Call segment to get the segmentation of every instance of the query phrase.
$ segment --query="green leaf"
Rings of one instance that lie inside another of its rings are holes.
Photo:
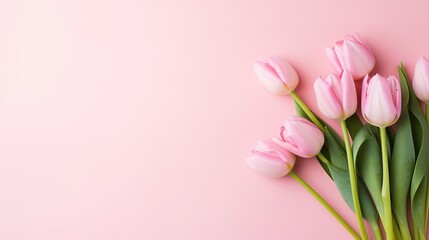
[[[416,158],[415,161],[415,165],[413,175],[411,181],[410,193],[411,199],[411,213],[414,224],[418,231],[420,236],[425,236],[425,212],[427,184],[427,174],[429,166],[429,130],[419,102],[416,97],[410,85],[409,78],[402,63],[398,69],[401,82],[406,82],[409,93],[409,102],[408,106],[410,119],[412,128],[412,137],[414,144],[414,148]]]
[[[389,159],[391,159],[391,148],[393,148],[396,134],[393,129],[392,127],[388,127],[386,128],[387,136],[389,141],[387,142],[388,146],[388,149]],[[375,126],[372,127],[376,128]]]
[[[380,142],[378,133],[377,128],[373,129],[371,125],[367,124],[356,134],[352,147],[353,149],[353,154],[357,169],[370,194],[371,194],[373,201],[382,221],[385,222],[384,213],[383,203],[381,194],[382,188],[382,159]]]
[[[406,78],[399,72],[400,79],[402,100],[402,106],[400,118],[398,119],[396,136],[393,148],[392,158],[389,163],[390,167],[390,181],[392,205],[392,211],[396,219],[402,234],[410,235],[408,227],[407,202],[409,192],[415,164],[415,155],[413,138],[412,125],[409,113],[409,107],[408,109],[410,95]]]
[[[354,211],[354,207],[349,174],[348,170],[339,168],[332,165],[330,165],[330,171],[337,188],[345,201],[350,208]],[[378,219],[378,215],[377,211],[365,186],[362,180],[358,177],[358,191],[361,208],[363,217],[372,225],[377,223]]]
[[[335,137],[336,133],[332,130],[326,127],[325,134],[324,132],[325,142],[325,146],[323,147],[326,147],[329,153],[329,158],[333,166],[338,167],[338,168],[348,170],[348,165],[346,152],[342,146],[345,145],[343,141],[338,141]]]
[[[356,135],[363,126],[363,125],[359,118],[357,114],[355,113],[347,119],[346,120],[347,127],[349,131],[349,133],[352,139],[354,139]]]
[[[326,128],[325,135],[325,140],[326,146],[329,150],[329,159],[331,160],[332,166],[329,166],[332,177],[339,191],[343,198],[352,210],[354,210],[353,198],[352,196],[348,164],[346,160],[347,156],[343,148],[340,146],[345,144],[343,143],[339,143],[335,137],[336,133]],[[358,175],[358,191],[363,217],[369,221],[367,222],[373,223],[377,222],[378,214],[376,209],[366,188],[362,180]]]

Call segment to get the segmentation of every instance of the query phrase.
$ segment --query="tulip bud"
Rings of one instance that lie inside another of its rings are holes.
[[[368,74],[374,67],[375,63],[375,59],[370,49],[366,43],[362,40],[358,34],[352,35],[347,35],[345,39],[340,41],[337,41],[334,47],[325,49],[328,57],[335,69],[338,74],[343,70],[348,70],[351,74],[355,80],[361,79]]]
[[[401,111],[401,92],[399,80],[395,76],[390,76],[386,78],[377,74],[371,78],[367,76],[364,78],[362,86],[362,114],[366,121],[371,124],[380,127],[386,127],[394,124],[399,118]]]
[[[330,74],[324,78],[319,77],[314,84],[314,88],[318,106],[321,112],[327,117],[331,119],[340,120],[344,120],[354,114],[357,108],[357,95],[354,82],[350,72],[344,70],[340,76],[334,74]]]
[[[265,176],[275,178],[279,178],[288,174],[292,169],[295,163],[296,156],[292,154],[275,143],[270,139],[265,139],[267,140],[258,141],[256,148],[252,151],[252,155],[247,158],[247,163],[256,171],[260,173]]]
[[[427,104],[429,103],[429,59],[423,56],[417,62],[415,66],[415,68],[412,86],[415,93],[418,99],[419,99]]]
[[[254,65],[254,69],[256,74],[265,88],[275,95],[286,95],[295,90],[298,84],[299,80],[298,76],[296,72],[292,66],[286,61],[280,58],[274,57],[270,57],[263,61],[257,61]]]
[[[301,117],[288,117],[283,125],[280,129],[281,140],[275,139],[272,140],[287,150],[296,155],[305,158],[309,158],[317,155],[320,151],[324,143],[324,137],[322,132],[312,123],[306,119]]]

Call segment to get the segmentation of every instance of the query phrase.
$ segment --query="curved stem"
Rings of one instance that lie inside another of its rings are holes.
[[[388,159],[387,144],[387,136],[385,127],[380,127],[382,158],[383,177],[382,184],[382,198],[385,216],[385,224],[386,238],[389,240],[394,239],[393,225],[392,216],[391,204],[390,193],[389,167]]]
[[[336,211],[307,183],[294,172],[292,171],[288,174],[292,177],[314,196],[325,208],[333,215],[354,238],[355,239],[360,239],[360,237],[353,229]]]
[[[324,127],[314,114],[302,100],[293,90],[290,94],[294,100],[301,108],[315,125],[323,132],[325,131],[325,129]]]
[[[352,152],[349,136],[348,131],[346,124],[346,123],[343,119],[341,122],[341,126],[344,138],[344,141],[346,149],[350,180],[352,194],[355,213],[357,220],[360,232],[362,236],[362,239],[366,240],[368,238],[364,222],[362,215],[361,209],[358,192],[357,177]]]
[[[331,165],[330,161],[321,153],[318,153],[317,156],[322,162],[329,166]]]
[[[374,236],[375,240],[383,240],[383,238],[380,227],[379,226],[376,222],[375,224],[371,224],[374,234]]]

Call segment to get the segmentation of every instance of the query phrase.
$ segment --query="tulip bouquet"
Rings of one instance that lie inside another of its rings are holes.
[[[323,205],[355,239],[368,239],[367,226],[371,228],[375,239],[417,240],[426,239],[429,208],[429,127],[429,59],[423,57],[417,61],[412,84],[402,62],[398,67],[398,78],[394,76],[385,77],[378,74],[371,74],[375,64],[375,60],[369,46],[356,34],[337,42],[334,47],[327,49],[327,55],[336,72],[316,79],[314,83],[315,96],[319,110],[327,118],[336,120],[341,127],[341,135],[337,133],[308,107],[295,91],[299,81],[298,75],[290,64],[281,58],[271,57],[255,63],[254,68],[258,77],[267,90],[277,95],[290,95],[295,102],[296,116],[290,116],[280,128],[280,137],[270,138],[260,141],[247,159],[248,164],[256,171],[268,177],[279,178],[288,175],[295,179]],[[358,233],[313,189],[292,170],[297,158],[312,158],[316,158],[323,169],[334,182],[344,200],[355,213],[359,229]],[[362,81],[362,92],[360,102],[358,99],[355,81]],[[356,113],[359,101],[361,113]],[[364,224],[365,219],[369,225]]]

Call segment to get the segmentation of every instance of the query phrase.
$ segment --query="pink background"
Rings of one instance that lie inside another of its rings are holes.
[[[274,0],[262,1],[232,0],[208,1],[147,1],[43,0],[33,1],[1,0],[0,7],[0,239],[82,240],[139,239],[209,240],[230,239],[264,240],[297,239],[350,239],[349,234],[301,187],[291,179],[272,180],[264,178],[252,171],[244,161],[258,139],[276,135],[279,126],[287,115],[295,113],[290,98],[271,95],[262,88],[253,72],[252,63],[257,59],[270,55],[279,55],[289,60],[298,71],[301,81],[298,92],[315,109],[312,85],[314,78],[333,71],[323,50],[348,33],[359,32],[372,48],[377,60],[377,72],[396,75],[396,66],[402,59],[411,70],[418,57],[429,54],[429,1],[412,1]],[[295,170],[318,191],[357,229],[354,215],[344,203],[333,184],[314,160],[299,160]]]

